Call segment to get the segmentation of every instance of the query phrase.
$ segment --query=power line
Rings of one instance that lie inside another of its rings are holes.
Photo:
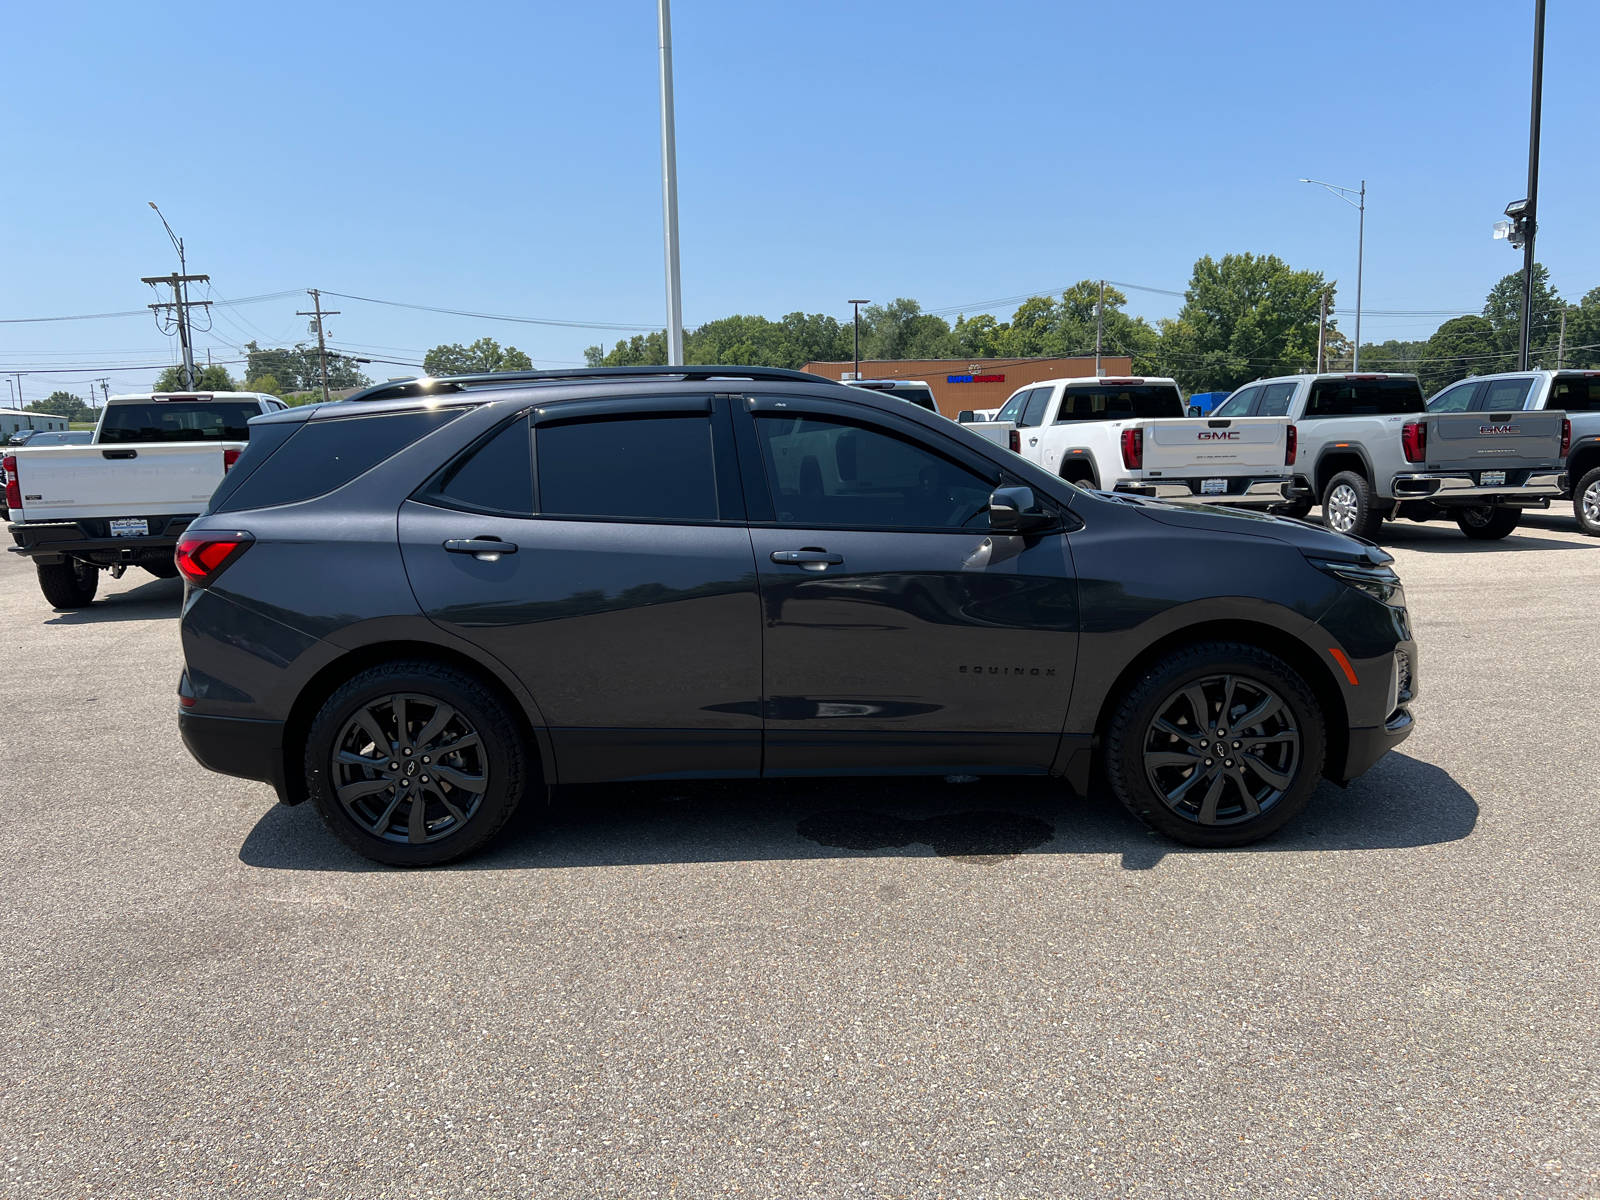
[[[362,302],[443,314],[542,326],[614,330],[636,332],[655,332],[663,327],[658,324],[626,324],[537,318],[485,313],[372,298],[340,293],[329,290],[323,294]]]

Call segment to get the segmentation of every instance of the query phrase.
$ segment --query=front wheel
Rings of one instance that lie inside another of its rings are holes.
[[[1454,514],[1458,526],[1467,537],[1477,540],[1496,540],[1504,538],[1516,529],[1520,522],[1521,509],[1483,506],[1457,509]]]
[[[75,609],[89,606],[97,592],[100,573],[97,568],[68,556],[63,562],[54,564],[36,563],[36,569],[41,590],[48,602],[56,609]]]
[[[521,729],[507,705],[477,678],[456,668],[428,661],[402,661],[375,666],[353,677],[326,701],[310,728],[304,757],[308,792],[324,822],[341,841],[365,857],[390,865],[419,866],[440,864],[480,848],[500,831],[519,805],[525,788],[527,748]]]
[[[1600,537],[1600,466],[1584,474],[1572,492],[1574,515],[1581,531],[1588,536]]]
[[[1327,747],[1322,709],[1307,684],[1287,663],[1257,646],[1215,641],[1173,651],[1144,672],[1114,714],[1107,729],[1105,760],[1109,781],[1118,800],[1144,824],[1179,841],[1199,847],[1229,847],[1251,843],[1278,830],[1301,810],[1320,779]]]

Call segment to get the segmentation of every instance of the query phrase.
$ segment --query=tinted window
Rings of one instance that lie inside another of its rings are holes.
[[[1590,377],[1557,377],[1553,382],[1550,396],[1546,403],[1547,409],[1573,411],[1591,411],[1600,410],[1600,376]]]
[[[1427,403],[1427,411],[1441,413],[1464,412],[1470,410],[1472,399],[1480,386],[1476,381],[1454,385],[1440,393]]]
[[[1032,391],[1021,391],[1012,396],[999,411],[995,419],[997,421],[1016,421],[1023,410],[1024,405]]]
[[[1069,386],[1064,390],[1057,421],[1096,420],[1184,417],[1187,412],[1174,385],[1102,385],[1098,386]]]
[[[651,520],[716,521],[718,513],[709,416],[619,418],[540,425],[536,432],[539,511],[545,514]]]
[[[1026,427],[1036,426],[1042,423],[1053,389],[1049,388],[1042,388],[1032,391],[1026,404],[1019,425]]]
[[[350,481],[461,414],[462,409],[455,408],[305,422],[222,503],[214,511],[233,511],[292,503],[325,494]],[[243,456],[234,471],[249,467]]]
[[[1297,384],[1293,383],[1269,384],[1260,389],[1260,398],[1252,415],[1268,417],[1286,416]]]
[[[1487,380],[1473,405],[1473,411],[1516,411],[1522,409],[1533,380],[1527,376],[1522,378]]]
[[[800,525],[847,525],[885,528],[986,529],[990,483],[921,445],[877,429],[812,417],[758,416],[756,424],[777,518],[782,523]]]
[[[249,434],[247,422],[262,412],[258,401],[219,401],[215,402],[160,402],[117,404],[107,407],[99,438],[102,443],[221,441],[247,441]]]
[[[1415,379],[1390,378],[1367,380],[1317,380],[1312,383],[1310,398],[1305,413],[1307,417],[1420,413],[1424,411],[1424,403],[1419,383]]]
[[[451,467],[434,492],[442,501],[478,510],[517,514],[531,514],[534,510],[530,433],[526,417],[519,417],[464,460]]]
[[[1217,417],[1242,417],[1250,415],[1250,409],[1261,389],[1250,387],[1239,391],[1214,409],[1210,415]]]

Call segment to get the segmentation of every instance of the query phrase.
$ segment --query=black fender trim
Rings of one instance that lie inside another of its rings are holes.
[[[281,802],[288,803],[283,766],[283,742],[284,722],[278,721],[198,715],[187,711],[179,711],[179,731],[184,745],[200,765],[216,773],[272,784]]]

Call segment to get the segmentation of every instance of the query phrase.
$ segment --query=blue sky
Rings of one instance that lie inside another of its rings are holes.
[[[1197,256],[1254,250],[1340,279],[1340,308],[1354,304],[1356,212],[1298,177],[1369,186],[1365,307],[1377,310],[1470,310],[1521,258],[1489,235],[1493,220],[1525,187],[1532,3],[1346,1],[1337,7],[1250,0],[996,3],[677,0],[674,8],[685,317],[690,324],[732,313],[848,312],[847,298],[913,296],[930,309],[1012,310],[984,303],[1099,277],[1181,291]],[[0,92],[0,318],[131,311],[154,299],[138,278],[173,270],[175,256],[147,201],[157,200],[222,299],[308,288],[489,313],[649,326],[664,319],[654,2],[393,3],[26,5],[8,16],[7,84]],[[1540,255],[1569,299],[1600,284],[1592,54],[1600,41],[1600,5],[1551,0],[1547,43]],[[113,391],[145,388],[174,351],[147,316],[0,327],[0,371],[67,368],[23,378],[26,399],[109,374]],[[583,348],[619,332],[499,323],[333,298],[336,346],[413,362],[431,345],[491,335],[549,365],[580,362]],[[305,337],[303,294],[220,310],[199,346],[226,360],[249,338],[283,344]],[[1368,316],[1363,340],[1426,336],[1440,316]],[[1130,290],[1130,309],[1153,319],[1176,312],[1177,297]],[[375,377],[410,373],[379,363]]]

